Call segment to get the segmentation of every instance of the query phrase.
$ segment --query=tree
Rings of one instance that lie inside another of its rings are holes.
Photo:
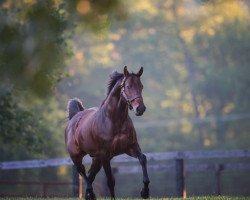
[[[14,152],[21,148],[25,149],[27,141],[33,150],[34,155],[39,152],[44,155],[53,156],[51,152],[57,155],[60,150],[51,150],[52,146],[49,147],[50,151],[41,151],[41,146],[46,146],[44,142],[48,139],[56,144],[60,143],[63,128],[57,129],[55,120],[52,115],[61,116],[62,109],[57,110],[57,104],[55,98],[50,98],[55,90],[55,86],[63,77],[67,76],[65,69],[66,63],[71,54],[70,45],[70,41],[75,30],[80,28],[93,34],[98,30],[107,31],[110,21],[123,18],[121,17],[127,15],[124,9],[121,10],[122,5],[120,1],[116,0],[96,1],[80,0],[68,1],[64,0],[54,1],[49,0],[19,1],[5,0],[0,2],[0,73],[1,85],[0,87],[2,107],[1,120],[2,118],[0,140],[4,142],[8,137],[12,138],[9,145],[3,145],[4,150],[3,158],[14,159],[26,157],[28,156],[33,157],[31,152],[27,152],[22,156],[18,154],[8,154],[8,150]],[[23,137],[23,143],[17,143],[21,146],[15,145],[19,140]],[[56,134],[60,131],[60,135]],[[35,137],[39,137],[36,141]],[[50,125],[47,124],[49,120]],[[55,109],[54,113],[51,112]]]
[[[225,140],[233,142],[234,137],[230,140],[229,135],[240,131],[225,128],[231,121],[221,120],[221,116],[228,115],[237,115],[237,109],[232,109],[236,104],[232,103],[231,98],[227,93],[231,91],[230,80],[234,80],[238,86],[243,85],[244,91],[248,82],[247,76],[242,79],[238,78],[249,72],[247,68],[241,66],[239,71],[234,70],[230,72],[230,66],[234,61],[239,60],[239,65],[246,66],[245,62],[248,50],[247,43],[248,38],[246,33],[249,27],[246,23],[249,17],[249,10],[246,2],[241,3],[237,1],[216,1],[205,2],[195,1],[143,1],[129,2],[129,11],[128,21],[115,26],[111,26],[111,32],[105,37],[90,36],[86,34],[75,37],[75,57],[69,68],[72,78],[66,79],[64,83],[60,85],[60,91],[71,95],[85,98],[85,106],[96,106],[103,98],[105,86],[100,87],[106,80],[103,74],[107,74],[114,69],[118,69],[125,65],[135,68],[141,65],[145,67],[145,73],[143,77],[145,91],[144,98],[148,108],[146,115],[141,121],[156,121],[160,118],[168,124],[168,120],[175,119],[174,125],[165,127],[163,126],[145,130],[139,130],[139,134],[143,135],[145,145],[148,151],[178,148],[203,148],[222,147],[221,143],[225,144]],[[244,99],[249,97],[238,90],[234,90],[234,95]],[[230,58],[230,62],[221,63],[226,57]],[[218,75],[219,66],[225,66]],[[218,102],[223,104],[222,108],[217,107]],[[150,132],[157,134],[152,138]],[[243,130],[247,132],[248,128],[244,126]],[[238,108],[244,109],[237,103]],[[226,24],[231,24],[229,29]],[[245,133],[240,136],[244,138]],[[235,47],[234,43],[239,43]],[[91,81],[95,77],[95,82]],[[221,103],[226,99],[226,103]],[[159,141],[163,141],[160,146]]]
[[[0,18],[1,22],[0,27],[0,42],[1,46],[0,51],[0,74],[2,81],[15,89],[30,91],[40,96],[45,96],[50,93],[54,86],[64,75],[63,70],[65,66],[65,62],[70,53],[69,46],[66,41],[72,34],[76,26],[82,26],[94,31],[107,29],[111,16],[115,14],[114,10],[120,8],[121,4],[118,0],[96,1],[94,2],[85,0],[77,1],[52,1],[48,0],[40,1],[41,0],[34,1],[14,2],[10,0],[1,1],[0,8],[1,6]]]
[[[0,141],[0,147],[1,151],[0,160],[21,159],[26,159],[30,157],[40,157],[42,152],[42,148],[46,148],[46,143],[45,145],[43,138],[42,140],[43,135],[41,131],[41,126],[40,122],[34,115],[29,112],[22,109],[22,108],[18,107],[13,97],[10,93],[4,94],[0,93],[0,130],[1,134]]]

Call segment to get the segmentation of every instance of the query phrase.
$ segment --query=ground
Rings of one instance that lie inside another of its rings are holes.
[[[203,197],[189,197],[185,199],[190,200],[248,200],[248,199],[250,200],[250,197],[236,197],[218,196],[207,196]],[[22,200],[45,200],[43,199],[50,200],[74,200],[77,198],[35,198],[31,197],[23,198],[14,198],[6,197],[4,198],[0,198],[0,200],[17,200],[15,199]],[[182,200],[182,198],[150,198],[150,200]],[[130,198],[125,198],[127,199],[121,198],[117,198],[117,200],[130,200]],[[110,198],[105,199],[99,198],[96,200],[107,200]],[[131,200],[142,200],[140,199],[132,199],[131,197]]]

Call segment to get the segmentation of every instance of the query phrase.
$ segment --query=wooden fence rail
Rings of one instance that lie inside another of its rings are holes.
[[[148,161],[161,161],[165,160],[186,159],[200,159],[223,158],[237,158],[250,157],[250,149],[246,149],[248,150],[241,150],[219,151],[182,151],[164,152],[150,153],[146,153],[146,154]],[[68,158],[55,158],[57,159],[38,160],[16,161],[0,162],[0,170],[23,169],[27,168],[48,167],[52,167],[66,165],[73,165],[72,161]],[[134,158],[130,157],[126,155],[119,155],[121,156],[114,157],[112,161],[112,162],[117,163],[134,162],[138,162],[138,160]],[[83,161],[86,164],[90,164],[92,159],[88,156],[86,156]]]
[[[216,184],[216,190],[218,195],[222,194],[221,193],[220,186],[220,175],[222,171],[227,170],[250,170],[250,163],[218,163],[186,164],[185,161],[190,160],[214,159],[237,158],[250,158],[250,149],[245,150],[216,151],[181,151],[167,152],[147,153],[146,155],[149,163],[148,167],[149,171],[155,171],[159,172],[166,171],[171,171],[175,170],[176,174],[177,194],[181,197],[185,197],[185,174],[186,172],[211,170],[215,171],[217,183]],[[58,159],[36,160],[20,161],[0,162],[0,170],[5,170],[24,169],[42,167],[52,167],[66,165],[73,165],[72,161],[68,158],[56,158]],[[139,165],[135,165],[125,166],[117,165],[116,170],[119,174],[137,173],[141,171],[141,167]],[[80,197],[82,196],[82,192],[81,179],[79,182],[79,177],[76,172],[72,174],[74,174],[73,181],[75,194]],[[138,162],[138,160],[131,157],[124,155],[113,158],[112,163],[131,163]],[[166,161],[167,160],[175,160],[175,163],[171,164],[160,163],[158,162],[156,165],[156,161]],[[86,156],[82,162],[86,164],[90,164],[92,159]]]

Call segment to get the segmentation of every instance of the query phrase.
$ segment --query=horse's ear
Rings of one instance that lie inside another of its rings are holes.
[[[137,74],[137,76],[139,76],[140,77],[143,73],[143,67],[141,67]]]
[[[127,66],[125,66],[123,72],[124,70],[124,75],[125,77],[129,75],[129,73],[127,69]]]

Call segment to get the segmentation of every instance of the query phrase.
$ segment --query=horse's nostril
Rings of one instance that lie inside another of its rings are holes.
[[[140,105],[142,106],[138,106],[136,109],[137,114],[138,113],[142,113],[145,112],[146,108],[144,105]]]
[[[136,109],[137,114],[139,111],[139,105]]]

